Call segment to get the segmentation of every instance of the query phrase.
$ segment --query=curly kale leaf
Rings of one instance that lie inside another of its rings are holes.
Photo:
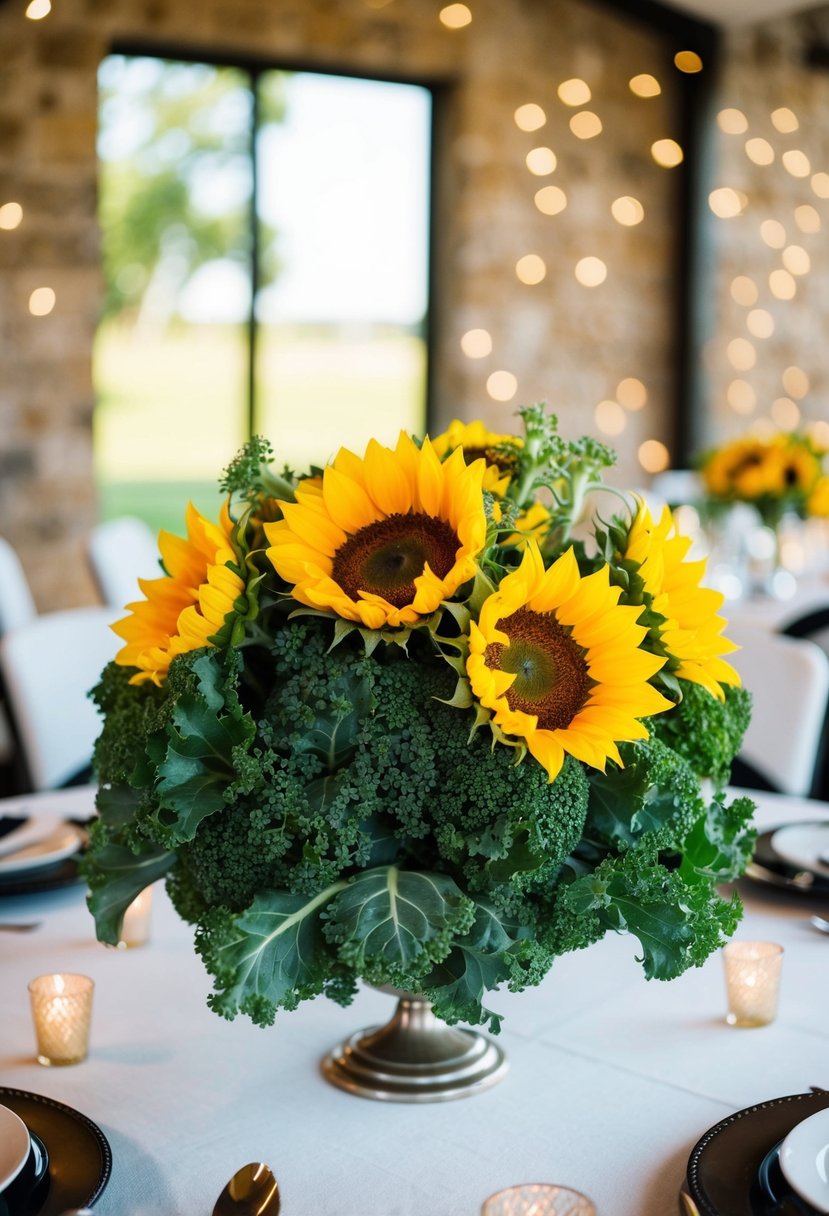
[[[460,1021],[473,1024],[487,1022],[492,1033],[500,1032],[502,1016],[484,1006],[484,995],[505,983],[515,990],[520,990],[529,982],[538,982],[550,967],[551,958],[533,938],[528,928],[483,901],[475,903],[475,919],[465,935],[456,938],[450,953],[425,976],[422,987],[432,1001],[436,1013],[450,1024]],[[532,963],[541,964],[541,972],[536,980],[531,973]]]
[[[133,670],[111,662],[103,670],[99,682],[90,694],[103,717],[102,729],[94,748],[93,767],[101,783],[135,784],[136,772],[146,767],[147,759],[145,749],[147,739],[161,728],[164,720],[162,706],[166,699],[166,691],[159,689],[150,681],[136,686],[129,683]]]
[[[247,750],[255,735],[255,726],[249,714],[244,714],[236,696],[223,714],[228,696],[222,689],[222,673],[219,659],[208,651],[195,662],[192,669],[198,680],[198,692],[180,697],[172,711],[172,720],[167,729],[167,752],[158,765],[159,780],[157,791],[162,809],[161,817],[173,845],[192,840],[202,819],[227,805],[228,788],[236,779],[236,760],[238,752]]]
[[[720,789],[728,783],[732,761],[739,751],[751,714],[751,694],[746,688],[730,686],[724,687],[724,701],[719,701],[699,685],[681,680],[682,700],[668,713],[656,716],[648,722],[651,733],[684,758],[699,776],[710,777]]]
[[[703,813],[704,803],[697,778],[683,758],[656,738],[619,747],[625,768],[610,767],[605,773],[593,770],[589,778],[589,801],[585,836],[601,846],[613,848],[620,844],[634,845],[647,833],[670,827],[664,839],[667,845],[678,831],[686,830]]]
[[[449,876],[440,874],[406,871],[390,866],[360,873],[336,896],[324,914],[326,940],[336,947],[339,958],[356,972],[376,982],[409,985],[412,977],[424,974],[434,962],[443,960],[450,951],[453,938],[466,932],[474,919],[474,905]]]
[[[621,856],[605,858],[592,873],[561,887],[558,893],[555,930],[560,940],[580,940],[582,946],[599,939],[607,930],[630,933],[637,937],[642,948],[642,962],[646,978],[672,979],[691,966],[699,965],[732,934],[741,914],[741,906],[736,896],[729,901],[721,900],[709,883],[687,882],[679,872],[668,870],[649,852],[633,849]]]
[[[702,878],[719,884],[732,881],[741,876],[752,857],[756,840],[756,832],[749,827],[755,805],[749,797],[743,795],[726,806],[723,794],[718,794],[697,819],[680,843],[682,860],[679,873],[689,883]]]
[[[130,903],[147,887],[169,872],[176,859],[174,853],[148,840],[136,848],[108,841],[89,851],[81,863],[81,873],[89,885],[88,905],[94,918],[98,940],[114,945],[118,942],[124,914]],[[99,825],[93,825],[93,840]]]
[[[240,1010],[261,1026],[272,1024],[277,1008],[295,1009],[300,1000],[315,996],[323,990],[332,965],[321,937],[321,910],[337,890],[336,886],[322,891],[310,899],[281,892],[266,891],[257,896],[249,909],[237,916],[220,907],[208,914],[197,935],[197,949],[215,980],[216,990],[207,1002],[214,1011],[231,1021]]]

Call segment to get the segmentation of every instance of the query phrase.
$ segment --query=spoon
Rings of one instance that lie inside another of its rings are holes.
[[[819,931],[823,933],[829,934],[829,921],[817,915],[812,915],[810,918],[811,925]]]
[[[281,1204],[277,1180],[270,1168],[263,1163],[249,1163],[235,1172],[219,1196],[213,1210],[213,1216],[278,1216]]]

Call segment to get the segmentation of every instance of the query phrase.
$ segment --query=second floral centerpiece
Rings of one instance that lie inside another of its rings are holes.
[[[634,935],[646,976],[667,980],[700,963],[733,932],[740,902],[719,896],[716,885],[739,876],[752,852],[751,801],[741,798],[728,805],[722,791],[749,715],[749,698],[729,663],[720,596],[702,585],[704,565],[688,560],[689,541],[676,533],[669,513],[654,521],[642,501],[626,499],[604,524],[584,510],[613,454],[594,440],[565,441],[542,406],[521,409],[522,435],[505,435],[458,423],[434,440],[401,436],[393,449],[372,441],[362,456],[344,448],[325,469],[276,473],[265,441],[251,442],[225,474],[226,505],[217,524],[188,509],[186,538],[160,534],[162,570],[115,628],[126,643],[94,692],[104,720],[96,751],[100,813],[85,866],[99,938],[116,943],[123,910],[143,887],[163,876],[177,911],[195,927],[195,944],[214,983],[209,1005],[226,1018],[243,1012],[262,1025],[320,993],[347,1005],[361,981],[414,994],[447,1023],[500,1023],[489,994],[538,984],[561,954],[592,945],[610,929]],[[701,778],[712,778],[714,793],[703,794]]]

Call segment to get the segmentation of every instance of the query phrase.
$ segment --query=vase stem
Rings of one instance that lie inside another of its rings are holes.
[[[333,1084],[353,1094],[372,1099],[405,1102],[436,1102],[467,1096],[490,1087],[502,1079],[508,1067],[503,1051],[488,1037],[475,1031],[447,1026],[435,1016],[429,1000],[408,994],[400,997],[393,1017],[385,1025],[360,1031],[332,1051],[322,1062],[323,1075]]]

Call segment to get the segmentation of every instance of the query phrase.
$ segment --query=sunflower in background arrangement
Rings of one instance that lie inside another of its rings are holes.
[[[454,419],[446,430],[431,441],[438,456],[443,459],[460,448],[467,464],[482,458],[486,464],[482,485],[483,489],[489,491],[498,497],[504,496],[516,471],[518,451],[523,444],[523,439],[515,435],[496,433],[490,430],[479,420],[467,423]]]
[[[700,463],[703,484],[710,503],[724,505],[742,502],[755,506],[766,524],[774,526],[786,510],[793,511],[802,517],[817,513],[811,508],[814,492],[824,475],[823,464],[825,453],[807,433],[777,433],[772,435],[743,436],[709,452]]]

